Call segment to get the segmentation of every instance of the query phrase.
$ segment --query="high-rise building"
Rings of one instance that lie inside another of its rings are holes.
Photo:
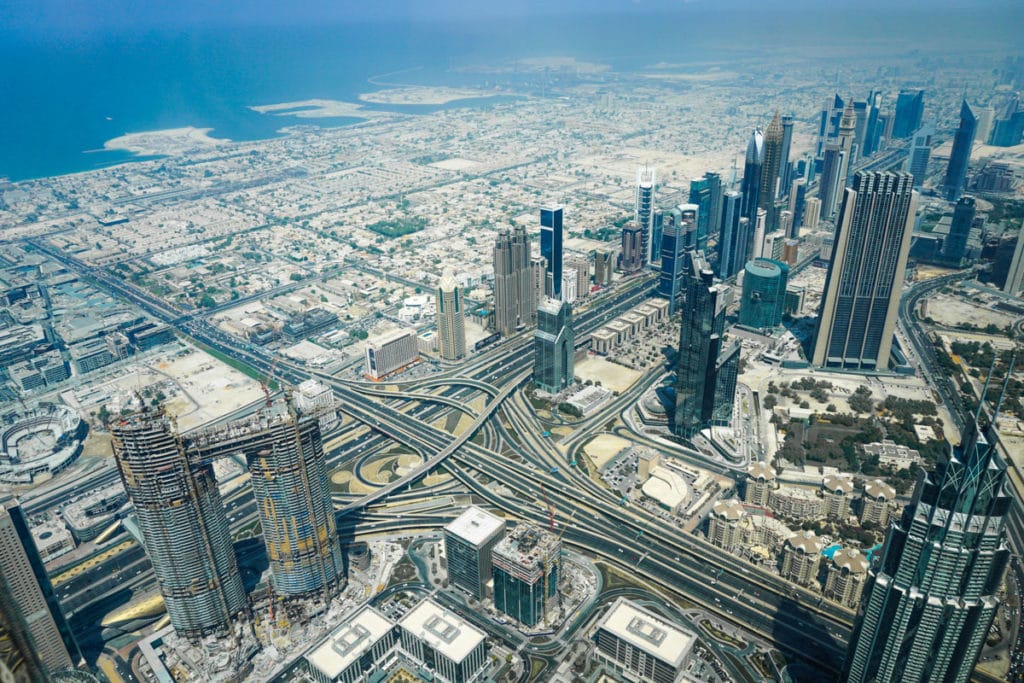
[[[792,215],[792,222],[788,237],[797,238],[804,221],[804,213],[807,196],[807,182],[805,178],[796,178],[793,182],[789,194],[789,210]]]
[[[161,409],[137,412],[120,418],[111,427],[115,457],[125,489],[132,501],[146,552],[150,559],[171,623],[179,634],[190,638],[229,630],[234,615],[247,610],[247,598],[237,564],[227,519],[211,462],[192,462],[170,420]]]
[[[774,231],[776,220],[774,207],[782,159],[783,131],[779,113],[776,111],[763,136],[763,159],[759,192],[758,207],[766,212],[766,222],[767,232]]]
[[[541,208],[540,213],[540,249],[541,255],[546,261],[545,295],[559,299],[561,295],[563,242],[563,208],[559,206]]]
[[[574,275],[575,281],[573,285],[576,295],[576,301],[585,298],[589,295],[590,287],[590,265],[589,258],[584,254],[578,252],[564,258],[564,268],[565,272],[574,271]],[[563,276],[563,283],[567,282],[567,278]]]
[[[598,624],[596,631],[597,655],[621,675],[618,680],[636,681],[640,683],[673,683],[683,680],[687,661],[694,645],[697,641],[696,635],[666,621],[652,612],[624,598],[619,597]]]
[[[688,439],[701,430],[714,425],[725,425],[731,421],[739,356],[739,345],[735,341],[727,345],[724,339],[725,310],[728,287],[714,283],[713,274],[701,252],[693,251],[686,284],[686,304],[683,314],[678,352],[675,389],[674,432]]]
[[[81,661],[81,655],[58,601],[30,531],[24,512],[13,497],[4,494],[0,499],[0,610],[6,623],[0,625],[0,633],[6,631],[7,640],[0,636],[0,662],[9,661],[21,663],[22,674],[35,671],[31,680],[47,680],[38,673],[39,664],[49,675],[71,668]]]
[[[821,202],[821,219],[831,220],[837,209],[838,202],[845,184],[843,177],[846,154],[841,148],[839,144],[834,142],[830,142],[825,144],[818,188],[818,196]]]
[[[595,256],[594,279],[595,284],[601,287],[607,287],[611,285],[615,263],[615,251],[612,249],[595,249]]]
[[[637,175],[634,220],[635,224],[640,227],[643,237],[643,243],[645,250],[645,263],[652,263],[657,258],[658,244],[653,233],[655,207],[656,177],[655,169],[644,166],[638,170]]]
[[[840,149],[843,153],[839,174],[840,190],[848,185],[858,153],[856,139],[856,124],[857,120],[852,101],[849,101],[840,121],[839,132],[837,140]]]
[[[479,600],[485,598],[485,588],[492,575],[492,553],[494,545],[503,537],[505,529],[504,520],[472,505],[444,528],[445,553],[448,576],[450,583],[465,590]]]
[[[912,187],[912,178],[908,174],[861,172],[855,175],[853,187],[847,189],[836,228],[835,243],[826,281],[818,322],[813,361],[817,366],[861,370],[883,370],[887,368],[910,244],[917,196]]]
[[[436,291],[437,326],[440,358],[447,360],[457,360],[466,356],[465,316],[464,305],[461,290],[451,271],[446,269],[440,281]]]
[[[832,96],[827,98],[824,106],[820,114],[818,137],[815,157],[819,158],[822,156],[826,142],[837,137],[840,122],[844,108],[844,102],[837,92]]]
[[[506,338],[531,325],[535,319],[536,301],[532,284],[530,240],[525,227],[519,226],[512,231],[506,230],[499,234],[493,251],[495,309],[494,313],[495,329]]]
[[[645,247],[643,243],[643,230],[639,225],[629,222],[621,231],[622,271],[627,274],[639,272],[646,263]]]
[[[914,133],[909,160],[909,171],[914,179],[914,188],[920,190],[927,176],[927,169],[931,152],[933,130],[930,125],[926,125]]]
[[[899,521],[890,526],[878,563],[870,570],[866,593],[848,652],[845,680],[853,682],[883,681],[967,683],[970,677],[1001,601],[998,595],[1010,553],[1005,541],[1005,520],[1013,501],[1006,489],[1006,466],[998,454],[994,439],[982,433],[975,418],[970,422],[959,446],[951,449],[951,457],[919,480],[913,497]]]
[[[407,329],[399,329],[368,343],[365,350],[365,368],[366,376],[375,380],[379,380],[412,364],[419,358],[419,349],[415,330]]]
[[[943,196],[949,201],[955,201],[959,199],[965,188],[968,169],[977,127],[977,119],[973,110],[967,102],[963,99],[960,114],[960,124],[955,134],[943,186]]]
[[[563,267],[562,296],[562,300],[571,304],[575,303],[578,297],[578,274],[575,268]]]
[[[1024,226],[1018,235],[1012,257],[1003,288],[1003,292],[1012,296],[1017,296],[1024,284]]]
[[[700,250],[706,250],[709,232],[709,217],[712,198],[709,183],[706,177],[690,181],[689,204],[697,207],[696,234],[696,248]]]
[[[866,155],[865,149],[865,142],[867,129],[867,125],[870,113],[870,104],[866,101],[853,101],[853,109],[855,118],[853,144],[852,148],[856,150],[854,157],[856,159]]]
[[[809,529],[798,533],[785,541],[783,549],[782,562],[779,575],[786,579],[803,586],[808,586],[815,582],[825,544],[822,539]]]
[[[781,325],[789,267],[786,263],[765,258],[749,261],[745,268],[739,312],[739,324],[756,329],[771,329]]]
[[[854,610],[859,606],[868,574],[868,562],[866,556],[856,548],[842,548],[833,553],[828,563],[826,581],[823,593],[825,598],[836,602]]]
[[[23,614],[13,599],[12,588],[5,579],[4,575],[0,572],[0,679],[6,683],[47,683],[50,679],[36,650],[30,630]]]
[[[910,137],[920,128],[923,114],[923,90],[901,90],[897,97],[892,132],[892,137],[898,139],[905,139]]]
[[[521,523],[495,545],[492,553],[495,608],[528,626],[533,626],[544,620],[559,603],[558,585],[560,573],[561,540],[555,535],[528,524]]]
[[[760,188],[764,155],[764,139],[761,131],[758,127],[752,133],[747,146],[745,158],[744,173],[741,185],[741,191],[743,199],[743,206],[742,215],[748,217],[752,223],[755,219],[760,195]]]
[[[658,287],[659,295],[667,299],[670,305],[670,315],[675,312],[680,302],[685,266],[686,252],[694,247],[696,228],[695,222],[698,214],[696,206],[692,204],[686,204],[666,213],[663,225],[662,238],[660,272]]]
[[[428,598],[424,600],[407,612],[397,623],[399,660],[410,662],[421,674],[416,678],[441,683],[482,683],[490,664],[487,652],[487,635],[464,619]],[[371,671],[370,680],[383,680],[379,670]]]
[[[555,395],[572,384],[574,376],[574,337],[571,306],[565,302],[546,297],[538,306],[538,319],[534,339],[534,381],[542,390]]]
[[[942,256],[944,260],[958,266],[965,257],[968,239],[975,217],[975,201],[973,197],[964,196],[959,199],[954,210],[949,233],[943,245]]]
[[[869,156],[875,153],[880,147],[882,136],[881,126],[879,125],[880,109],[882,102],[882,97],[880,91],[872,91],[869,95],[867,102],[867,117],[862,152],[862,156]]]
[[[539,305],[539,302],[544,299],[548,280],[547,259],[542,256],[531,256],[531,277],[533,294],[532,295],[532,301]],[[536,310],[534,310],[531,316],[533,322],[536,323]]]
[[[816,231],[819,223],[821,208],[821,200],[815,197],[811,197],[806,200],[805,204],[803,222],[803,226],[810,231]]]
[[[723,189],[721,175],[716,172],[706,172],[704,177],[710,194],[710,200],[708,210],[708,237],[717,237],[721,227],[721,223],[723,196]]]
[[[767,212],[762,209],[757,209],[755,220],[753,227],[753,233],[748,251],[750,258],[759,258],[764,255],[765,239],[767,232],[766,228],[767,216]]]
[[[790,158],[794,120],[793,115],[785,115],[781,117],[781,123],[783,134],[780,155],[779,180],[779,194],[784,195],[788,194],[790,188],[792,171],[792,166],[790,162]]]
[[[721,230],[718,243],[718,276],[723,279],[727,279],[735,275],[745,262],[747,254],[747,247],[750,237],[748,228],[750,224],[749,220],[742,216],[743,195],[736,191],[727,191],[723,197],[722,210]]]

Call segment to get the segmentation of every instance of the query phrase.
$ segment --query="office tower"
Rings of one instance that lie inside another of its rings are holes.
[[[305,653],[304,658],[307,664],[311,680],[319,683],[365,683],[391,668],[395,661],[395,624],[372,606],[365,605],[354,614],[348,615],[320,644]]]
[[[545,296],[545,290],[548,280],[547,263],[547,259],[542,256],[531,256],[532,301],[539,305]],[[531,314],[531,323],[536,324],[536,309]]]
[[[965,257],[968,238],[975,218],[975,198],[966,196],[959,199],[954,210],[950,230],[943,246],[942,256],[944,260],[958,266]]]
[[[855,175],[853,187],[846,190],[841,213],[836,226],[835,243],[826,281],[818,323],[813,362],[817,366],[861,370],[883,370],[887,368],[910,243],[917,198],[909,174],[862,172]]]
[[[1006,147],[1020,144],[1024,135],[1024,110],[1021,110],[1019,93],[1010,98],[1002,109],[1000,116],[996,119],[990,135],[983,133],[980,121],[979,128],[976,138],[984,142],[988,139],[990,145]]]
[[[645,248],[643,242],[643,229],[638,225],[632,222],[623,227],[621,235],[622,271],[626,274],[632,274],[642,270],[646,262]]]
[[[575,253],[572,255],[563,258],[563,266],[564,274],[573,271],[574,282],[572,282],[572,287],[574,288],[576,300],[582,299],[589,295],[590,287],[590,265],[588,257],[584,254],[580,253]],[[563,275],[563,285],[569,281],[569,278]]]
[[[496,241],[493,254],[495,312],[495,328],[502,336],[507,337],[532,324],[536,308],[536,301],[532,284],[530,241],[525,227],[519,226],[512,231],[506,230],[499,235]]]
[[[596,654],[617,672],[623,672],[616,680],[669,683],[685,680],[685,670],[692,650],[697,641],[696,634],[686,631],[627,599],[619,597],[598,624],[596,631]]]
[[[971,107],[963,99],[960,114],[960,124],[954,136],[952,148],[943,187],[943,196],[949,201],[955,201],[959,199],[965,188],[968,168],[977,126],[977,120]]]
[[[484,675],[490,667],[486,634],[461,617],[428,598],[422,601],[410,610],[397,622],[397,637],[398,661],[408,662],[417,673],[415,680],[443,683],[483,683],[486,679]],[[408,680],[414,677],[384,676],[382,667],[372,671],[370,676],[362,679],[341,679],[345,681],[357,681]]]
[[[190,462],[181,439],[162,409],[132,413],[114,421],[111,427],[114,453],[124,487],[132,501],[146,552],[150,559],[172,625],[183,637],[194,638],[213,632],[229,631],[233,615],[248,610],[246,596],[234,553],[231,536],[211,461]]]
[[[451,270],[446,269],[436,290],[437,327],[438,333],[439,353],[441,358],[447,360],[456,360],[465,357],[466,353],[465,322],[465,314],[462,293]]]
[[[845,681],[858,682],[898,680],[907,683],[930,681],[965,683],[969,680],[999,604],[998,592],[1010,554],[1005,542],[1005,518],[1013,502],[1006,489],[1006,467],[988,433],[983,434],[975,417],[969,424],[958,447],[951,449],[951,458],[920,478],[911,502],[904,510],[900,520],[890,526],[878,564],[870,570],[865,600],[848,651]]]
[[[778,216],[777,227],[777,231],[781,232],[787,239],[790,238],[793,233],[793,215],[792,211],[786,210],[780,210]]]
[[[414,362],[419,358],[419,347],[415,330],[409,329],[399,329],[367,343],[365,351],[365,373],[368,378],[379,380],[387,376],[400,371]]]
[[[686,287],[686,305],[683,312],[676,372],[674,422],[674,433],[688,439],[711,425],[724,425],[731,422],[740,348],[738,343],[724,344],[725,309],[728,287],[714,283],[713,274],[701,252],[691,251]]]
[[[31,633],[23,615],[13,599],[12,588],[0,572],[0,681],[7,683],[46,683],[50,680],[34,645]]]
[[[910,137],[920,128],[923,114],[923,90],[901,90],[897,97],[891,137],[898,139],[905,139]]]
[[[867,102],[866,121],[864,136],[861,154],[866,157],[875,153],[879,148],[881,137],[881,131],[879,127],[879,112],[882,100],[880,91],[872,91],[869,95]]]
[[[1017,296],[1024,282],[1024,226],[1018,235],[1009,268],[1003,288],[1003,292],[1012,296]]]
[[[444,528],[445,553],[448,576],[450,583],[465,590],[479,600],[484,599],[486,585],[492,575],[492,552],[494,545],[504,536],[505,524],[503,519],[472,505]]]
[[[793,115],[785,115],[781,117],[782,135],[782,143],[780,151],[779,184],[779,192],[781,196],[787,194],[790,188],[791,176],[790,152],[791,148],[794,119]]]
[[[557,206],[540,209],[541,237],[541,254],[546,260],[545,295],[555,298],[560,298],[561,293],[560,289],[562,280],[563,232],[563,207]]]
[[[551,611],[558,606],[558,588],[561,548],[561,540],[555,535],[528,524],[520,523],[495,545],[492,553],[495,608],[528,626],[533,626],[544,620]]]
[[[645,250],[645,263],[652,263],[657,257],[658,243],[654,242],[655,237],[653,233],[655,193],[655,169],[646,167],[638,169],[637,173],[634,223],[641,228],[643,239],[643,243]]]
[[[781,325],[789,268],[786,263],[763,258],[752,260],[746,264],[742,286],[742,295],[739,311],[739,324],[756,329],[771,329]]]
[[[803,220],[803,226],[810,231],[817,230],[820,217],[821,205],[821,201],[815,197],[811,197],[806,200],[805,204]]]
[[[840,149],[843,153],[841,160],[839,176],[840,189],[838,194],[842,195],[842,189],[848,185],[858,153],[856,139],[856,116],[852,102],[849,102],[840,121],[839,132],[837,140]]]
[[[741,185],[741,191],[743,198],[743,208],[742,215],[747,217],[753,222],[756,216],[760,194],[760,187],[764,154],[764,138],[759,128],[753,131],[749,140],[746,152],[743,178]]]
[[[820,114],[818,137],[815,157],[819,158],[822,156],[826,142],[837,137],[840,120],[844,109],[844,102],[837,92],[834,95],[826,99],[826,102]]]
[[[975,139],[982,144],[987,143],[993,131],[993,127],[995,120],[995,111],[992,106],[983,107],[977,106],[973,108],[977,123],[975,133]]]
[[[550,298],[544,298],[539,305],[537,327],[534,338],[534,381],[540,389],[551,394],[557,394],[573,383],[574,351],[574,338],[571,307],[568,303]]]
[[[49,675],[71,668],[81,660],[81,655],[62,611],[31,534],[24,512],[13,497],[6,494],[0,497],[0,591],[0,610],[7,618],[4,630],[9,641],[0,640],[0,661],[17,660],[25,671],[36,670],[39,663]],[[44,680],[34,677],[30,680]]]
[[[578,274],[575,268],[563,267],[562,296],[562,300],[570,304],[575,303],[578,297]]]
[[[704,177],[710,194],[710,199],[707,214],[708,237],[717,237],[720,231],[723,199],[723,189],[721,175],[715,172],[706,172]]]
[[[777,109],[763,136],[763,159],[759,189],[758,208],[766,211],[766,227],[768,232],[774,230],[776,222],[774,207],[781,164],[781,158],[783,139],[783,131],[779,114]]]
[[[763,258],[777,260],[781,260],[786,239],[786,233],[782,230],[777,230],[764,236],[762,251],[759,257]]]
[[[757,209],[755,222],[753,228],[753,233],[750,245],[748,251],[750,258],[759,258],[764,255],[765,239],[767,233],[766,226],[767,212],[762,209]]]
[[[789,210],[792,215],[792,224],[788,237],[795,238],[799,237],[799,231],[804,222],[804,214],[807,197],[807,181],[803,178],[797,178],[793,181],[789,195]]]
[[[666,214],[662,236],[660,273],[658,287],[658,294],[670,302],[669,314],[674,314],[680,302],[685,266],[686,252],[694,248],[696,228],[695,222],[697,213],[696,207],[692,204],[679,207]]]
[[[824,150],[818,189],[818,196],[821,202],[821,218],[831,220],[834,215],[845,184],[843,177],[846,155],[838,143],[830,142],[825,145]]]
[[[914,133],[909,160],[909,171],[914,179],[914,188],[920,190],[927,176],[927,169],[931,151],[933,130],[930,125],[926,125]]]
[[[709,217],[712,198],[709,183],[706,178],[697,179],[690,181],[689,205],[697,207],[696,234],[696,248],[700,250],[706,250],[709,232]]]
[[[594,280],[595,284],[601,287],[607,287],[611,285],[613,272],[615,264],[615,258],[614,251],[609,249],[597,249],[595,252],[595,265]]]
[[[746,260],[747,250],[747,244],[749,240],[749,222],[742,214],[743,197],[741,193],[736,191],[729,191],[723,196],[721,230],[719,240],[718,276],[723,279],[728,279],[735,274]]]

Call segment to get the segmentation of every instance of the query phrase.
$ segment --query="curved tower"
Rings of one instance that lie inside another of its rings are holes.
[[[772,232],[775,228],[775,217],[774,204],[777,193],[777,185],[782,157],[784,133],[779,113],[776,109],[772,119],[763,136],[763,159],[759,191],[758,208],[765,210],[767,214],[766,232]]]
[[[752,223],[756,218],[756,212],[758,205],[764,155],[764,138],[760,128],[755,128],[748,142],[745,158],[744,172],[741,187],[743,198],[743,208],[742,215],[749,218]]]
[[[247,609],[246,595],[238,568],[223,504],[210,462],[193,465],[163,408],[133,413],[115,422],[111,428],[115,457],[124,486],[133,504],[146,551],[151,561],[171,622],[179,634],[192,638],[215,632],[228,631],[234,615]]]

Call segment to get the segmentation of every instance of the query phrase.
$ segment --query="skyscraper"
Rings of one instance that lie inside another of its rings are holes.
[[[642,227],[631,222],[622,229],[621,237],[622,271],[627,274],[639,272],[644,266],[646,262]]]
[[[19,651],[17,658],[26,670],[36,668],[37,660],[49,674],[71,668],[82,659],[35,545],[24,513],[14,497],[4,494],[0,499],[0,609],[9,623],[4,625],[14,650]],[[0,662],[7,657],[5,643],[0,639]]]
[[[982,433],[976,419],[970,423],[959,446],[951,449],[950,459],[919,479],[912,502],[904,509],[901,519],[889,528],[879,562],[870,572],[863,608],[850,643],[845,679],[854,683],[880,681],[965,683],[969,680],[1000,603],[998,593],[1010,554],[1005,542],[1005,518],[1013,502],[1006,489],[1006,466],[997,453],[995,442]]]
[[[842,195],[842,191],[845,186],[843,178],[846,154],[841,148],[839,144],[834,142],[828,142],[824,148],[822,166],[819,178],[818,195],[821,202],[821,217],[827,220],[831,220],[837,208],[838,200]]]
[[[794,238],[799,237],[799,229],[803,226],[807,189],[807,181],[803,178],[797,178],[793,181],[789,195],[789,210],[792,215],[792,219],[791,228],[789,232],[789,237]]]
[[[813,360],[817,366],[862,370],[885,370],[888,366],[892,339],[910,244],[917,196],[912,187],[912,178],[908,174],[860,172],[855,175],[853,187],[846,190],[841,212],[836,228],[834,249],[827,276],[818,323]]]
[[[786,263],[766,258],[751,260],[746,264],[742,287],[742,296],[739,309],[739,324],[756,329],[771,329],[781,325],[789,268]]]
[[[528,626],[534,626],[543,620],[558,603],[558,585],[560,574],[561,541],[559,537],[527,524],[519,524],[495,545],[492,553],[495,608]]]
[[[909,160],[909,172],[913,175],[915,189],[920,190],[926,178],[932,143],[933,130],[930,125],[926,125],[914,133]]]
[[[709,217],[712,198],[709,184],[705,176],[703,178],[691,180],[689,194],[689,203],[697,208],[696,235],[696,247],[701,250],[706,250],[709,232]]]
[[[541,254],[546,260],[545,295],[555,298],[561,298],[563,239],[563,207],[557,206],[540,209],[541,239]]]
[[[686,287],[686,301],[681,328],[676,373],[673,427],[675,434],[689,439],[708,426],[728,424],[731,420],[740,348],[737,342],[726,344],[724,340],[725,310],[728,287],[714,283],[713,274],[701,252],[691,251]]]
[[[465,320],[465,314],[462,293],[451,270],[446,269],[439,283],[436,293],[437,325],[440,357],[446,360],[455,360],[465,357],[466,353]]]
[[[494,545],[504,536],[505,524],[503,519],[472,505],[443,529],[447,572],[451,584],[459,586],[481,601],[485,596],[485,587],[492,575],[492,552]]]
[[[783,139],[783,132],[779,112],[776,110],[764,134],[764,151],[759,192],[758,207],[766,212],[766,228],[769,233],[774,230],[776,221],[774,205],[777,194],[777,187],[781,165],[781,158]]]
[[[911,137],[920,127],[923,114],[923,90],[901,90],[897,97],[892,133],[892,137],[898,139],[905,139]]]
[[[743,210],[742,215],[747,217],[753,222],[756,216],[760,194],[760,187],[764,154],[764,137],[759,127],[753,131],[749,140],[746,152],[743,178],[741,185],[741,190],[743,198]]]
[[[943,245],[942,257],[945,261],[958,266],[965,256],[968,238],[975,218],[975,198],[966,196],[959,199],[954,210],[950,231]]]
[[[783,134],[780,152],[779,181],[779,195],[785,195],[789,192],[791,180],[791,169],[790,158],[794,118],[792,115],[784,115],[781,119],[781,123]]]
[[[875,153],[879,148],[882,135],[881,127],[879,124],[880,109],[882,102],[881,92],[876,91],[872,91],[869,95],[867,102],[867,116],[862,153],[863,156],[869,156]]]
[[[1017,296],[1024,284],[1024,228],[1023,226],[1017,237],[1015,246],[1005,282],[1003,288],[1003,292],[1012,296]]]
[[[818,140],[816,150],[816,157],[820,158],[823,152],[825,143],[829,140],[837,137],[839,124],[844,108],[844,102],[837,92],[834,95],[826,99],[825,105],[820,113]]]
[[[697,210],[694,204],[680,206],[666,214],[663,226],[661,253],[661,267],[658,288],[658,293],[670,302],[670,315],[676,311],[682,293],[681,288],[685,271],[686,252],[694,247],[696,229],[695,222]]]
[[[574,376],[574,337],[571,307],[568,303],[551,298],[545,298],[538,306],[537,328],[534,337],[534,381],[542,390],[555,395],[572,384]]]
[[[849,101],[840,121],[839,130],[837,141],[840,149],[843,153],[839,175],[840,191],[848,185],[854,164],[858,156],[856,137],[856,116],[852,101]]]
[[[721,225],[721,217],[723,197],[723,189],[721,176],[718,172],[705,172],[704,177],[710,193],[710,200],[708,208],[708,237],[717,237],[720,231]]]
[[[120,417],[111,427],[114,453],[124,487],[133,504],[146,551],[151,561],[171,623],[179,634],[192,639],[212,632],[227,632],[234,614],[248,610],[246,596],[237,564],[227,520],[211,462],[192,463],[169,418],[160,410],[143,411]]]
[[[977,119],[971,107],[963,99],[960,114],[960,123],[954,138],[951,152],[943,187],[943,196],[949,201],[955,201],[959,199],[965,188],[967,173],[977,126]]]
[[[746,260],[748,242],[750,238],[749,229],[750,221],[742,215],[743,195],[736,191],[729,191],[723,196],[721,230],[718,245],[719,256],[718,261],[718,276],[722,279],[728,279],[735,274]]]
[[[532,324],[535,317],[537,301],[534,296],[531,273],[530,239],[524,226],[518,226],[513,231],[505,230],[497,238],[493,252],[495,309],[494,314],[495,328],[502,336],[507,337]]]
[[[0,572],[0,679],[7,683],[45,683],[50,680],[35,648],[32,636],[24,616],[13,598],[12,588]]]
[[[636,225],[640,226],[643,236],[643,243],[645,250],[645,263],[653,263],[657,257],[658,245],[653,234],[656,174],[655,169],[644,166],[638,170],[637,175],[634,220]]]
[[[817,230],[821,211],[821,201],[815,197],[811,197],[806,200],[805,204],[803,220],[803,226],[812,231]]]

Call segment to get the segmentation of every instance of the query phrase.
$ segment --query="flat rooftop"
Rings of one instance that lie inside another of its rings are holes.
[[[428,599],[421,602],[403,617],[399,623],[400,626],[455,663],[460,663],[486,638],[484,633],[456,615]]]
[[[645,652],[676,668],[680,667],[696,640],[695,635],[667,622],[648,611],[623,598],[619,598],[613,605],[600,623],[599,627]]]
[[[504,530],[505,524],[504,520],[476,506],[471,506],[445,527],[445,531],[477,547],[482,546],[496,534]]]
[[[372,607],[366,607],[335,630],[324,643],[305,656],[308,663],[332,680],[336,678],[392,630],[395,625]]]

